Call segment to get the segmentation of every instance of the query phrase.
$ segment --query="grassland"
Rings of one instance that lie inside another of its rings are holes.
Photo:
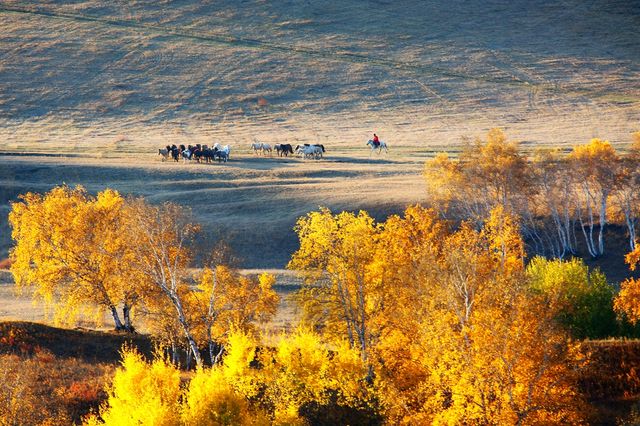
[[[0,4],[0,200],[0,215],[5,218],[9,202],[27,190],[44,191],[59,183],[82,184],[94,191],[110,186],[157,201],[173,201],[191,206],[207,232],[227,237],[251,267],[283,267],[296,242],[291,230],[296,218],[321,204],[337,209],[370,209],[376,217],[399,211],[406,204],[423,200],[418,174],[422,160],[437,151],[458,149],[463,139],[481,136],[490,127],[501,126],[528,151],[540,146],[568,147],[595,137],[606,138],[623,148],[640,121],[640,48],[637,42],[640,7],[636,2],[565,1],[558,3],[481,1],[449,2],[380,1],[274,2],[180,2],[80,0],[33,3],[10,0]],[[217,141],[233,145],[234,161],[226,167],[158,164],[154,150],[168,143],[208,143]],[[255,138],[268,142],[323,143],[329,150],[327,159],[318,163],[250,158],[247,145]],[[370,161],[363,145],[374,131],[390,144],[392,155]],[[0,220],[0,257],[6,256],[10,241],[6,221]]]
[[[640,8],[636,2],[567,0],[555,3],[519,1],[455,1],[451,2],[381,1],[268,2],[258,1],[180,2],[80,0],[39,3],[9,0],[0,7],[0,139],[6,148],[22,150],[27,141],[66,149],[112,143],[120,138],[156,146],[172,139],[216,139],[241,144],[254,139],[320,142],[343,146],[362,143],[374,130],[393,143],[418,149],[431,146],[448,147],[495,125],[505,127],[511,136],[531,144],[566,145],[598,136],[623,144],[639,119],[640,84],[638,34]]]

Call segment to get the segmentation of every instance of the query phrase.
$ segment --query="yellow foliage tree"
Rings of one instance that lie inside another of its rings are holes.
[[[193,259],[192,242],[200,228],[194,221],[188,209],[171,203],[155,206],[151,205],[140,199],[133,199],[128,201],[128,215],[130,219],[129,242],[135,253],[134,267],[143,277],[149,288],[148,297],[155,299],[153,303],[160,308],[160,312],[170,312],[174,314],[167,319],[169,328],[173,325],[181,331],[191,355],[198,366],[202,366],[203,362],[194,333],[196,325],[190,320],[187,299],[190,293],[189,286],[191,275],[189,268]]]
[[[248,399],[234,387],[237,377],[227,371],[224,367],[202,368],[197,369],[184,390],[181,384],[181,373],[174,365],[158,355],[151,363],[146,362],[136,350],[124,349],[122,353],[122,366],[116,372],[111,384],[107,386],[108,400],[101,406],[99,413],[86,417],[84,424],[89,426],[106,425],[209,425],[213,426],[232,425],[269,425],[269,420],[264,413],[251,407]]]
[[[583,193],[582,200],[582,214],[578,214],[589,253],[594,257],[604,254],[604,232],[607,221],[607,203],[618,182],[618,170],[619,158],[613,146],[607,141],[595,138],[591,140],[588,144],[575,146],[569,157],[571,163],[579,185]],[[599,224],[598,236],[596,245],[594,238],[595,216],[597,215]]]
[[[630,250],[634,251],[636,247],[636,230],[638,219],[640,216],[640,194],[637,190],[640,180],[640,131],[632,133],[632,143],[630,148],[626,155],[622,156],[618,170],[616,190],[614,194],[617,201],[614,206],[618,215],[622,217],[626,226],[628,231]]]
[[[218,367],[206,369],[198,369],[190,381],[184,397],[181,420],[184,425],[230,426],[239,425],[270,425],[269,419],[265,413],[250,407],[249,401],[228,382],[223,370]]]
[[[488,216],[480,230],[465,222],[454,232],[431,211],[416,206],[408,208],[403,217],[392,216],[383,224],[375,225],[370,220],[361,235],[345,224],[359,219],[353,214],[333,215],[326,210],[311,214],[300,223],[301,248],[294,256],[292,264],[308,266],[314,280],[325,279],[324,288],[339,296],[337,281],[357,274],[362,278],[365,300],[375,300],[375,311],[365,312],[367,330],[371,332],[367,348],[377,394],[389,422],[405,424],[454,424],[477,423],[486,424],[580,422],[580,398],[575,389],[574,366],[579,363],[579,348],[572,345],[567,334],[557,326],[553,313],[545,299],[530,292],[524,273],[524,249],[517,220],[498,205]],[[325,303],[322,319],[344,317],[343,306],[339,303]],[[361,248],[366,234],[367,256],[356,257],[352,247]],[[335,327],[328,335],[349,337],[348,329]]]
[[[521,213],[526,206],[522,197],[531,194],[531,172],[526,158],[518,152],[518,143],[509,141],[502,130],[495,128],[488,132],[486,141],[478,140],[466,146],[457,161],[450,160],[446,154],[440,154],[433,159],[425,163],[424,175],[433,203],[456,217],[462,217],[480,224],[491,209],[500,204],[506,211]]]
[[[308,329],[300,328],[290,334],[283,335],[274,350],[265,350],[260,355],[261,366],[260,379],[265,389],[263,397],[265,405],[273,407],[274,424],[305,424],[299,413],[304,404],[314,403],[325,406],[333,395],[336,399],[337,403],[356,407],[367,399],[368,386],[365,381],[368,369],[361,359],[359,351],[351,348],[347,342],[336,346],[332,352],[322,341],[320,336]]]
[[[128,349],[122,351],[122,367],[117,369],[111,385],[107,388],[108,398],[100,409],[99,416],[94,415],[87,418],[84,424],[93,426],[102,424],[113,425],[158,425],[171,426],[180,424],[180,400],[182,392],[180,384],[180,372],[175,366],[158,356],[151,364],[147,363],[137,351]]]
[[[528,185],[528,166],[526,158],[519,153],[517,142],[509,141],[502,130],[498,128],[494,128],[488,131],[486,142],[479,140],[473,145],[466,148],[461,155],[460,161],[465,165],[465,172],[466,178],[471,180],[490,202],[490,208],[500,205],[508,211],[514,201],[513,197],[522,192]]]
[[[382,361],[376,370],[383,390],[379,394],[383,400],[388,418],[399,423],[463,424],[468,423],[497,424],[567,421],[579,421],[578,397],[574,385],[571,364],[576,354],[565,333],[558,330],[545,302],[529,293],[523,276],[524,252],[517,222],[497,206],[479,232],[465,223],[452,234],[427,211],[421,211],[427,232],[421,232],[422,238],[415,238],[415,224],[416,207],[407,211],[405,218],[394,218],[392,227],[385,223],[384,240],[404,245],[404,253],[423,253],[422,259],[399,270],[398,285],[392,292],[400,297],[398,302],[390,303],[391,311],[385,316],[397,318],[401,326],[392,325],[382,337],[376,351]],[[414,276],[416,270],[423,272]]]
[[[128,222],[124,214],[125,200],[115,191],[107,189],[95,197],[91,196],[81,187],[73,189],[62,185],[43,195],[29,193],[22,196],[20,202],[13,203],[9,218],[15,244],[10,255],[13,260],[11,270],[18,288],[35,287],[35,294],[54,307],[57,321],[72,323],[83,306],[91,304],[112,313],[116,329],[134,330],[131,321],[131,310],[137,305],[145,284],[138,270],[132,267],[135,256],[128,237]],[[123,319],[119,316],[118,307],[122,307]]]
[[[288,268],[303,272],[311,285],[302,292],[300,297],[306,318],[316,324],[322,324],[325,334],[337,336],[339,341],[345,336],[352,348],[357,348],[365,361],[377,334],[373,319],[383,302],[384,294],[378,272],[370,267],[376,256],[376,241],[378,229],[373,220],[367,213],[362,211],[357,214],[346,212],[334,215],[327,209],[323,208],[319,211],[310,213],[298,221],[295,228],[300,240],[300,247],[293,255]]]
[[[459,192],[468,186],[464,182],[465,178],[461,165],[458,161],[452,161],[446,153],[439,153],[432,159],[425,162],[423,173],[429,198],[433,205],[438,206],[439,210],[444,216],[448,216],[449,212],[456,207],[461,198],[465,196]]]
[[[280,300],[273,288],[275,277],[270,274],[264,273],[256,277],[245,276],[226,266],[219,265],[213,270],[205,268],[200,277],[197,290],[190,293],[189,308],[198,328],[195,332],[200,334],[199,339],[208,345],[212,364],[216,363],[222,353],[229,332],[233,329],[247,333],[254,332],[255,322],[266,322],[275,315]]]
[[[614,301],[614,310],[620,315],[626,315],[632,324],[636,324],[640,318],[640,280],[633,278],[629,278],[621,283],[619,292]],[[635,249],[626,255],[625,260],[633,272],[636,268],[639,261],[640,263],[640,246],[636,245]]]

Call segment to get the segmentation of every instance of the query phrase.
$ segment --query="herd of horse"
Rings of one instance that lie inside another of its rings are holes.
[[[184,145],[168,145],[164,148],[157,150],[163,161],[171,159],[177,162],[182,158],[184,162],[191,161],[209,163],[216,160],[219,162],[227,162],[230,156],[231,149],[229,145],[221,146],[218,142],[210,148],[206,145],[199,144],[186,146]],[[279,157],[285,156],[286,157],[290,154],[296,154],[302,158],[309,159],[321,159],[326,151],[324,145],[320,144],[310,144],[296,145],[295,150],[291,144],[275,144],[273,148],[269,143],[256,142],[252,143],[250,149],[257,155],[273,155],[274,150]],[[366,143],[371,149],[370,155],[377,150],[380,154],[383,149],[388,152],[387,144],[381,141],[378,143],[370,140]]]
[[[202,162],[209,163],[215,160],[226,163],[230,156],[231,149],[229,145],[221,146],[217,142],[211,149],[206,145],[197,144],[192,146],[178,145],[168,145],[164,148],[157,151],[163,161],[171,159],[177,162],[182,158],[185,162],[194,160],[198,162]]]
[[[269,143],[255,142],[251,144],[250,149],[257,155],[273,155],[274,150],[279,157],[285,156],[286,157],[290,154],[296,154],[301,157],[305,158],[320,159],[326,151],[324,145],[320,144],[310,144],[296,145],[295,150],[291,144],[275,144],[273,149]]]

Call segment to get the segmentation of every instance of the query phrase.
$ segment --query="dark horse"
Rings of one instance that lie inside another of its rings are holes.
[[[294,153],[293,148],[291,144],[275,144],[275,149],[279,156],[285,155],[283,156],[287,157],[289,153],[293,154]]]
[[[176,145],[174,144],[170,146],[168,144],[166,147],[172,159],[176,162],[178,162],[180,157],[180,151]]]

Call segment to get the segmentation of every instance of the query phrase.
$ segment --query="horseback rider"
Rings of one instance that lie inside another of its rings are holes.
[[[375,148],[378,148],[380,144],[380,141],[378,136],[374,133],[373,136],[373,143]]]

